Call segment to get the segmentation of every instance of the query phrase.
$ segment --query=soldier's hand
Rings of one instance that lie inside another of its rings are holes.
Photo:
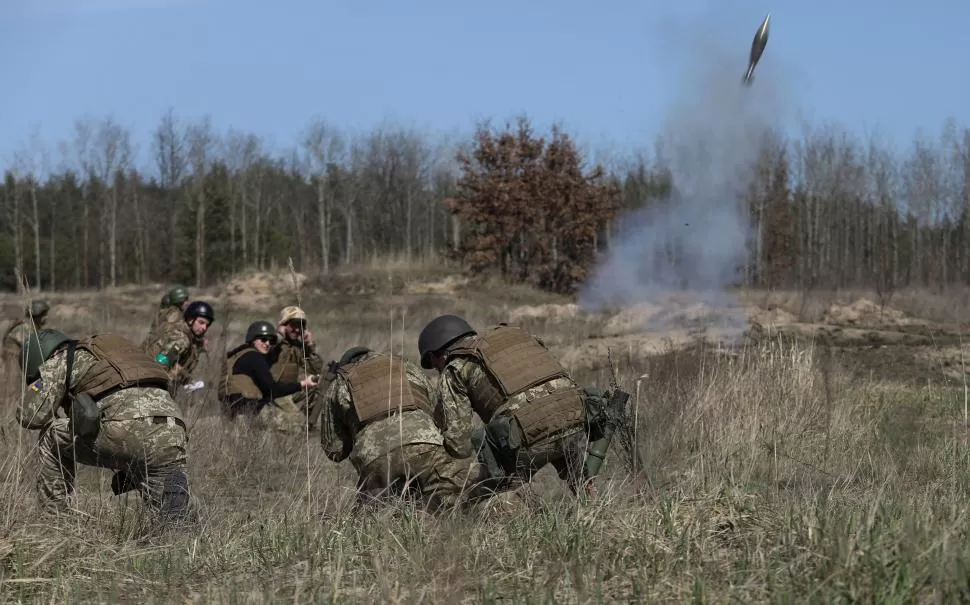
[[[303,331],[303,339],[305,344],[309,347],[314,346],[314,342],[312,332],[308,328]]]
[[[316,375],[309,375],[305,379],[301,381],[300,385],[304,388],[315,388],[319,383]]]

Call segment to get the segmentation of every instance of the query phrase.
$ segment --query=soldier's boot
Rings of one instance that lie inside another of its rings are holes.
[[[159,515],[162,522],[168,526],[183,527],[194,525],[197,521],[196,514],[190,498],[188,487],[188,477],[184,471],[180,470],[171,473],[166,477],[159,510]]]

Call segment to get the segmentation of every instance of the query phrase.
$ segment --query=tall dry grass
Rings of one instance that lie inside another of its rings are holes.
[[[963,390],[935,385],[918,388],[855,378],[827,359],[824,350],[776,338],[729,351],[701,347],[652,357],[617,354],[618,380],[634,397],[638,462],[635,470],[617,439],[606,464],[599,494],[586,502],[574,502],[550,470],[500,508],[434,518],[406,503],[353,512],[355,474],[346,462],[336,466],[322,455],[316,437],[284,436],[222,421],[203,401],[212,391],[182,402],[190,423],[191,485],[202,506],[202,527],[188,534],[143,535],[135,521],[140,503],[110,495],[110,471],[81,468],[77,506],[90,516],[51,519],[38,512],[33,493],[35,435],[7,424],[0,465],[0,592],[5,602],[238,603],[263,602],[484,602],[571,603],[683,601],[710,602],[948,602],[967,599],[970,550],[964,535],[969,504]],[[414,297],[337,306],[307,297],[303,300],[324,354],[332,358],[356,344],[404,351],[413,357],[417,334],[424,322],[439,312],[459,312],[478,324],[501,319],[507,304],[495,291],[472,298]],[[563,347],[580,341],[590,328],[582,322],[536,320],[528,325]],[[112,317],[109,325],[140,340],[148,311],[141,317]],[[235,345],[246,322],[238,319],[229,331],[213,328],[214,349]],[[609,370],[603,364],[576,374],[585,384],[607,384]],[[211,385],[218,363],[211,363],[205,378]]]

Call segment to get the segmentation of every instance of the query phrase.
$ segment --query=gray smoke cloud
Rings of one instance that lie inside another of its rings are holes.
[[[733,31],[730,38],[716,25],[681,24],[665,21],[657,34],[666,64],[675,72],[675,89],[660,128],[659,162],[672,174],[675,190],[667,200],[653,200],[644,207],[620,216],[611,248],[579,293],[579,303],[587,310],[646,303],[669,304],[672,295],[682,302],[686,291],[695,300],[719,308],[737,308],[729,289],[738,282],[754,232],[743,198],[765,128],[780,128],[789,108],[780,71],[772,67],[772,38],[756,70],[752,88],[744,88],[740,81],[746,67],[751,38],[760,21],[756,18],[744,37]],[[739,309],[736,321],[747,323]]]

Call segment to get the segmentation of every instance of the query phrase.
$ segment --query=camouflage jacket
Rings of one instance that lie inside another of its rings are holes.
[[[169,375],[174,385],[180,385],[187,384],[196,368],[203,351],[203,340],[195,336],[184,321],[166,323],[159,327],[158,335],[145,349],[152,357],[169,368]]]
[[[20,319],[12,324],[5,333],[3,339],[3,354],[12,358],[19,359],[22,346],[32,332],[32,328],[27,319]]]
[[[302,341],[284,339],[270,352],[269,359],[271,366],[271,372],[275,380],[279,382],[297,382],[312,374],[322,374],[324,369],[324,362],[313,346],[305,345]]]
[[[415,410],[393,415],[360,428],[352,402],[347,381],[341,376],[337,375],[327,389],[321,412],[320,429],[321,444],[328,458],[335,462],[339,462],[349,457],[353,466],[359,473],[367,465],[381,458],[394,448],[411,444],[430,444],[443,445],[443,439],[432,418],[422,411]],[[417,382],[432,393],[430,381],[415,365],[408,363],[406,369],[408,381]]]
[[[168,306],[158,310],[154,316],[147,335],[143,343],[143,347],[147,349],[150,344],[155,341],[161,327],[171,323],[181,323],[183,320],[183,312],[176,306]]]
[[[28,429],[41,429],[54,420],[66,396],[67,353],[62,349],[40,366],[40,378],[29,385],[15,415],[22,426]],[[184,421],[180,410],[167,391],[161,388],[143,387],[132,387],[111,393],[98,401],[102,420],[125,420],[153,416],[170,416]],[[94,366],[96,358],[86,350],[76,350],[71,375],[71,384],[79,384],[82,377]]]
[[[459,458],[465,458],[473,454],[471,439],[474,426],[475,402],[471,401],[468,392],[473,390],[478,381],[491,379],[479,363],[467,357],[455,357],[448,361],[438,381],[436,394],[433,398],[435,405],[435,421],[442,433],[445,446],[452,455]],[[514,414],[526,401],[547,393],[549,388],[568,388],[574,384],[570,378],[555,378],[537,386],[510,397],[501,415]]]

